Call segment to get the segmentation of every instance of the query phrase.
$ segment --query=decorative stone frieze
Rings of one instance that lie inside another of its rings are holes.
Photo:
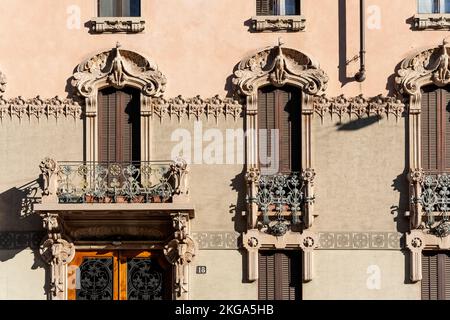
[[[265,31],[304,31],[306,27],[306,18],[302,15],[292,15],[288,16],[254,16],[251,18],[253,30],[260,32]]]
[[[318,249],[323,250],[401,250],[401,240],[402,234],[397,232],[360,232],[318,232],[319,240],[319,245]]]
[[[138,33],[144,31],[145,27],[145,20],[141,17],[95,17],[91,19],[90,24],[91,32],[96,33]]]
[[[236,250],[239,248],[238,241],[239,237],[239,233],[235,232],[219,231],[201,231],[199,232],[193,232],[192,235],[193,238],[197,244],[199,250]]]
[[[413,27],[418,30],[450,30],[450,14],[442,14],[438,13],[436,14],[418,14],[414,15],[413,20]]]
[[[12,119],[17,117],[20,121],[26,117],[29,119],[34,118],[39,120],[44,117],[48,119],[52,117],[57,118],[71,117],[74,119],[80,119],[82,112],[82,107],[81,103],[72,99],[64,99],[57,96],[49,99],[43,99],[39,96],[29,99],[25,99],[19,96],[14,98],[6,99],[0,96],[0,120],[2,120],[8,116]]]
[[[167,115],[171,119],[175,116],[180,122],[182,118],[185,118],[199,120],[202,116],[206,116],[208,118],[214,117],[218,121],[220,115],[227,117],[231,117],[235,120],[242,116],[243,108],[243,103],[237,99],[231,98],[222,98],[217,95],[211,98],[203,98],[199,96],[191,98],[185,98],[180,95],[174,98],[167,98],[161,97],[152,99],[151,104],[150,115],[159,117],[162,120]]]
[[[323,95],[313,97],[314,112],[323,119],[325,115],[329,114],[331,117],[336,116],[341,120],[344,116],[361,118],[367,116],[376,115],[380,117],[383,115],[387,116],[392,115],[398,120],[407,110],[407,105],[402,99],[395,97],[390,97],[379,95],[375,97],[365,97],[361,95],[354,97],[346,97],[343,95],[336,97],[329,97]]]

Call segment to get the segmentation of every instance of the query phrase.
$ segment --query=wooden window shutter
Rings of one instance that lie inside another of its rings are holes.
[[[441,88],[441,105],[442,111],[443,125],[445,129],[443,129],[444,133],[443,140],[444,140],[443,145],[443,171],[450,172],[450,94],[449,87]]]
[[[439,150],[439,143],[438,138],[439,134],[438,107],[438,99],[439,91],[428,88],[422,91],[421,120],[421,131],[422,153],[422,166],[425,171],[432,172],[437,172],[439,169],[439,162],[438,158]]]
[[[446,253],[442,253],[443,259],[443,278],[441,282],[441,284],[443,287],[442,291],[444,300],[450,300],[450,257],[448,252],[444,252]]]
[[[259,257],[259,265],[258,263],[259,271],[258,296],[260,300],[275,300],[275,254],[272,252],[260,252]]]
[[[275,10],[274,0],[256,0],[256,7],[257,15],[263,15],[261,16],[268,15],[273,15],[275,14]]]
[[[108,163],[115,162],[125,162],[140,161],[140,110],[139,93],[137,90],[126,88],[123,90],[117,90],[112,88],[108,88],[99,92],[98,108],[99,156],[99,161]]]
[[[261,251],[259,254],[259,272],[258,295],[260,300],[295,300],[300,298],[300,288],[301,284],[300,271],[300,253],[296,251]]]
[[[438,300],[438,255],[433,252],[424,252],[422,259],[422,274],[421,291],[423,300]]]
[[[272,131],[276,129],[275,116],[275,106],[276,92],[268,88],[264,88],[258,91],[258,130],[265,130],[265,135],[262,135],[258,142],[260,142],[259,147],[262,148],[259,153],[259,157],[263,156],[268,158],[274,156],[272,153]],[[261,167],[270,167],[270,163],[267,163],[269,159],[260,159]],[[259,131],[258,136],[263,133]]]

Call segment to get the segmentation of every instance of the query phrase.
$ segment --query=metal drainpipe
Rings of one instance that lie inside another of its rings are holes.
[[[359,72],[355,74],[355,80],[359,82],[363,82],[366,78],[365,59],[365,52],[366,54],[365,47],[365,0],[360,0],[360,68]]]

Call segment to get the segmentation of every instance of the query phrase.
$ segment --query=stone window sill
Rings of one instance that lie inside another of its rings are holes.
[[[414,28],[418,30],[450,30],[450,14],[443,14],[437,13],[439,14],[418,14],[414,15],[413,20],[414,24]]]
[[[303,15],[293,15],[291,16],[254,16],[251,18],[253,30],[258,32],[291,31],[291,32],[304,31],[306,26],[306,20]]]
[[[90,24],[90,31],[93,33],[137,33],[142,32],[145,28],[145,20],[141,17],[96,17],[91,19]]]

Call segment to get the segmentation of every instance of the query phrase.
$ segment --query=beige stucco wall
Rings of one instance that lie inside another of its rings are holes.
[[[45,267],[37,252],[27,249],[19,251],[13,250],[0,250],[0,300],[41,300],[46,299],[46,293],[45,289],[46,285],[46,280]]]
[[[400,251],[389,251],[337,250],[333,251],[325,250],[319,250],[315,252],[315,276],[314,280],[303,285],[303,298],[308,300],[319,299],[343,300],[348,299],[374,300],[378,299],[385,300],[401,300],[420,299],[420,283],[413,284],[409,283],[405,268],[407,255]]]
[[[191,298],[195,300],[250,300],[257,299],[257,283],[244,283],[243,274],[242,254],[236,250],[201,250],[196,257],[194,265],[191,269]],[[207,266],[207,274],[195,274],[195,267],[196,265]]]

